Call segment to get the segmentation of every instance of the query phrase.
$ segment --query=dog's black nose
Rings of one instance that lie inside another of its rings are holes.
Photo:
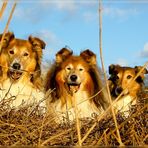
[[[18,70],[20,70],[21,65],[19,63],[15,63],[12,65],[13,69]]]
[[[115,91],[116,95],[119,95],[123,90],[123,88],[121,87],[117,87]]]
[[[75,82],[77,79],[77,75],[71,75],[70,77],[71,81]]]

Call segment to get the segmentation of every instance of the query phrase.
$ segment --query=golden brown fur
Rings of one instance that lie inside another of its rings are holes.
[[[38,38],[30,36],[28,39],[29,40],[16,39],[13,33],[12,32],[8,32],[5,36],[2,44],[2,48],[0,56],[0,64],[2,68],[1,81],[3,81],[9,77],[10,79],[11,77],[10,72],[13,67],[13,64],[16,63],[20,64],[20,66],[21,66],[19,70],[23,72],[23,79],[21,75],[21,80],[24,81],[29,78],[31,82],[32,80],[33,85],[39,88],[40,88],[41,82],[41,76],[40,78],[41,71],[41,67],[40,69],[42,54],[42,49],[45,48],[45,43],[41,40]]]
[[[129,67],[122,67],[119,65],[113,65],[113,64],[109,66],[109,73],[110,75],[109,80],[109,84],[112,97],[114,99],[119,96],[122,91],[123,91],[123,94],[121,98],[120,97],[118,103],[117,101],[118,110],[123,111],[127,111],[127,108],[129,111],[129,106],[136,103],[137,94],[142,90],[144,82],[143,83],[144,78],[144,74],[148,73],[147,72],[146,68],[133,82],[133,80],[137,74],[141,69],[142,68],[141,66],[137,66],[133,68]]]
[[[50,105],[51,104],[55,107],[55,111],[61,111],[61,113],[63,109],[66,104],[69,109],[73,106],[74,99],[78,104],[84,101],[84,97],[86,99],[88,103],[88,104],[83,106],[85,111],[89,103],[95,111],[99,113],[99,110],[106,109],[108,105],[108,101],[105,95],[105,89],[99,94],[92,99],[88,100],[88,99],[94,95],[102,89],[102,84],[99,71],[98,70],[96,60],[96,56],[92,51],[88,50],[83,51],[79,56],[74,56],[72,52],[66,48],[62,48],[56,55],[56,60],[54,64],[50,68],[46,77],[45,91],[47,92],[50,90],[56,89],[51,93]],[[83,115],[84,117],[87,116],[87,110]],[[55,104],[57,104],[58,108]]]

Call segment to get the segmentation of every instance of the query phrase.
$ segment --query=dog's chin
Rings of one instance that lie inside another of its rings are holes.
[[[78,92],[79,88],[80,90],[80,85],[82,84],[79,83],[67,83],[68,90],[70,94],[74,94],[74,93]]]
[[[22,72],[20,71],[15,70],[11,70],[10,72],[9,70],[9,75],[11,79],[15,81],[20,79],[21,75],[22,77]]]

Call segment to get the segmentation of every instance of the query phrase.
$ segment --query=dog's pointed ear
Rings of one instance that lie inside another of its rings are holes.
[[[137,73],[144,67],[141,66],[135,66],[135,72]],[[148,72],[148,71],[145,67],[142,73],[145,74],[147,74]]]
[[[34,50],[37,52],[38,58],[38,63],[41,64],[42,53],[42,49],[46,49],[45,48],[46,45],[44,41],[36,37],[29,36],[28,41],[29,39],[29,41],[32,45]]]
[[[32,45],[33,49],[37,54],[37,62],[35,70],[35,73],[33,75],[32,80],[31,80],[34,85],[38,88],[40,88],[41,84],[41,76],[40,78],[41,74],[41,61],[43,53],[42,49],[46,49],[45,48],[46,45],[44,41],[36,37],[29,36],[28,40]]]
[[[112,75],[112,74],[117,73],[118,68],[120,68],[120,65],[116,65],[112,64],[109,66],[109,74]]]
[[[97,63],[96,56],[91,50],[88,49],[84,50],[84,51],[80,53],[80,56],[88,63],[92,65],[96,65]]]
[[[4,37],[2,43],[1,47],[4,48],[5,48],[9,45],[10,41],[14,39],[15,37],[13,32],[7,32]],[[0,42],[2,39],[3,34],[0,34]]]
[[[143,83],[144,78],[144,74],[147,74],[148,72],[146,68],[144,68],[144,69],[137,78],[136,81],[139,83]],[[142,68],[142,66],[135,66],[135,73],[137,74]]]
[[[144,74],[148,74],[148,71],[145,67],[144,70],[143,70],[138,78],[141,77],[142,81],[144,78]],[[144,67],[141,66],[135,66],[135,73],[137,73]]]
[[[40,47],[41,49],[45,49],[45,47],[46,45],[44,41],[36,37],[29,36],[29,39],[28,39],[33,46],[36,47]]]
[[[112,64],[109,66],[109,74],[113,74],[113,73],[115,69],[116,65]]]
[[[62,62],[67,58],[73,54],[74,53],[66,48],[62,48],[61,50],[56,53],[56,63],[61,63]]]

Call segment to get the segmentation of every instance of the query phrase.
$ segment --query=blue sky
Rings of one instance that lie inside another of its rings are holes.
[[[19,0],[9,27],[9,30],[14,32],[15,36],[18,38],[27,39],[29,35],[31,35],[39,37],[45,41],[47,46],[44,52],[43,58],[43,62],[48,61],[52,62],[54,59],[55,53],[63,47],[67,46],[73,50],[75,54],[79,54],[82,50],[89,49],[93,51],[97,55],[98,65],[101,66],[100,60],[99,47],[99,25],[98,6],[99,8],[98,0]],[[143,65],[147,61],[148,57],[148,2],[145,0],[103,0],[103,21],[102,39],[104,63],[107,70],[110,64],[119,64],[125,66],[130,66]],[[3,17],[0,21],[0,32],[2,33],[6,24],[7,19],[9,14],[12,7],[12,3],[9,3]],[[0,8],[2,5],[1,1]]]

